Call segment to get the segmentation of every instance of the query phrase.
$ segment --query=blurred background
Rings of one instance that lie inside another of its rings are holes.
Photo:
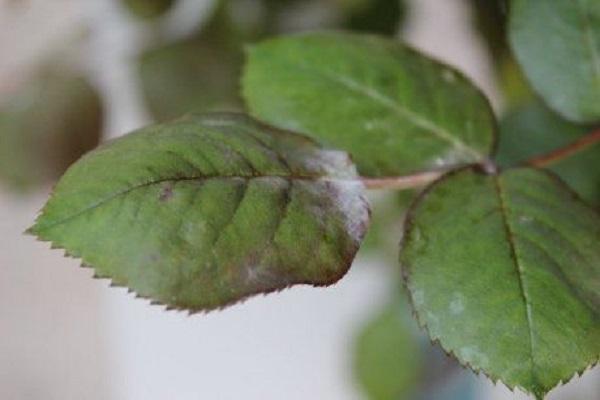
[[[240,109],[237,80],[243,60],[243,47],[268,35],[319,28],[368,31],[402,38],[421,50],[463,70],[490,97],[505,130],[498,157],[502,164],[522,159],[516,139],[531,124],[560,127],[564,135],[547,141],[550,149],[578,134],[580,129],[559,119],[534,100],[504,42],[505,2],[478,0],[226,0],[0,0],[0,400],[111,399],[122,400],[187,399],[451,399],[527,399],[460,367],[429,342],[415,325],[399,285],[396,251],[403,213],[414,193],[374,193],[372,201],[376,203],[373,230],[348,276],[331,289],[296,287],[275,295],[257,297],[223,311],[189,317],[184,313],[168,312],[92,276],[92,271],[21,232],[31,225],[57,178],[75,160],[103,140],[113,138],[150,123],[179,116],[189,110]],[[549,399],[600,400],[599,368],[552,392]],[[563,168],[576,176],[583,164]]]

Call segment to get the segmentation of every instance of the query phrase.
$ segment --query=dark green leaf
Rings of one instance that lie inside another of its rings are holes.
[[[458,72],[425,57],[398,42],[375,36],[328,33],[310,33],[267,41],[251,49],[243,80],[243,94],[250,109],[254,115],[275,125],[313,135],[328,145],[350,151],[362,175],[370,176],[387,176],[484,159],[494,146],[495,120],[488,103],[481,93]]]
[[[501,121],[497,161],[504,166],[512,166],[521,163],[534,156],[548,152],[567,145],[575,141],[588,132],[590,128],[579,126],[562,119],[539,103],[535,102],[520,107],[508,113]],[[596,143],[571,156],[552,165],[551,169],[561,177],[587,201],[593,205],[600,206],[600,144]]]
[[[406,399],[416,388],[423,370],[424,361],[419,340],[410,323],[409,314],[406,310],[406,305],[398,301],[390,305],[364,328],[357,341],[355,365],[355,373],[363,388],[371,400],[391,400]]]
[[[346,0],[341,3],[347,3],[345,20],[343,27],[350,30],[392,35],[396,33],[405,15],[405,2],[400,0]]]
[[[578,122],[592,122],[600,120],[600,2],[589,0],[574,1],[570,0],[514,0],[511,4],[509,33],[511,44],[517,57],[533,87],[540,94],[550,107],[568,119]]]
[[[64,175],[31,232],[61,248],[94,267],[98,276],[111,278],[115,284],[127,286],[140,295],[171,307],[199,311],[222,307],[255,294],[272,292],[296,284],[328,285],[340,279],[348,269],[363,237],[368,220],[368,207],[362,196],[362,184],[356,179],[354,166],[344,152],[322,150],[306,137],[263,126],[243,116],[228,114],[214,114],[201,116],[189,116],[170,123],[148,127],[106,144],[85,156]]]
[[[513,169],[496,176],[485,175],[472,169],[464,169],[448,175],[430,187],[411,211],[402,247],[401,260],[408,288],[420,323],[426,327],[432,339],[440,342],[445,350],[452,353],[464,364],[512,387],[519,387],[540,397],[561,382],[566,382],[576,373],[597,362],[600,354],[600,218],[598,214],[579,200],[557,178],[543,171],[530,169]]]
[[[223,47],[219,42],[201,37],[188,39],[146,51],[141,57],[139,67],[144,99],[151,113],[157,121],[163,121],[175,118],[192,111],[205,111],[224,108],[231,109],[239,108],[238,91],[238,78],[241,70],[242,56],[241,50],[237,51]]]
[[[122,0],[122,2],[127,8],[131,13],[140,18],[149,19],[157,18],[165,13],[175,4],[176,0]]]
[[[46,66],[36,75],[13,93],[9,93],[0,105],[0,178],[12,186],[22,189],[26,189],[34,185],[55,181],[66,169],[72,163],[84,153],[97,146],[102,130],[103,115],[101,101],[97,92],[84,77],[66,68]]]
[[[239,109],[238,81],[243,60],[242,43],[238,33],[232,26],[226,2],[222,2],[204,28],[199,32],[188,38],[145,51],[140,57],[139,68],[144,100],[154,118],[159,121],[164,121],[179,117],[189,112],[231,109]]]
[[[506,27],[508,8],[507,0],[468,0],[473,8],[473,18],[477,29],[483,37],[495,61],[500,64],[507,55],[508,47],[506,37]]]

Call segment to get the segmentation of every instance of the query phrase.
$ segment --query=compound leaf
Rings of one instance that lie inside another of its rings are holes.
[[[600,2],[593,0],[515,0],[511,2],[509,24],[509,38],[516,56],[531,84],[551,108],[565,117],[576,122],[592,122],[600,120]]]
[[[391,176],[437,167],[477,161],[486,158],[493,146],[496,127],[493,114],[485,97],[460,73],[426,57],[396,41],[376,36],[335,33],[308,33],[265,41],[249,50],[243,81],[243,95],[251,112],[257,117],[275,125],[313,135],[325,144],[350,152],[363,176]]]
[[[241,115],[227,114],[191,115],[169,123],[145,128],[103,145],[72,166],[62,178],[31,232],[94,267],[98,276],[112,279],[115,284],[129,287],[139,295],[174,308],[195,311],[219,308],[258,293],[267,293],[296,284],[329,285],[340,279],[348,269],[364,234],[369,215],[368,207],[362,196],[362,184],[355,179],[355,169],[345,152],[321,150],[311,139],[261,125]]]
[[[485,175],[472,169],[464,169],[450,174],[430,187],[411,211],[401,251],[401,261],[408,289],[420,323],[426,327],[432,339],[438,341],[446,351],[453,353],[462,363],[495,379],[501,380],[510,387],[519,387],[540,397],[561,382],[565,382],[599,360],[600,351],[600,215],[582,202],[565,186],[550,173],[532,169],[511,169],[499,175]]]

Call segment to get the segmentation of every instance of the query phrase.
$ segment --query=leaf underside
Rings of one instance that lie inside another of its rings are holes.
[[[565,117],[576,122],[591,122],[600,121],[600,3],[596,0],[515,0],[510,3],[509,36],[511,45],[519,62],[532,85],[550,107]]]
[[[475,371],[482,371],[494,380],[499,379],[511,388],[519,387],[540,397],[561,382],[566,382],[575,374],[597,363],[600,353],[600,216],[571,193],[562,183],[548,173],[531,169],[513,169],[496,176],[486,176],[471,168],[448,174],[429,189],[411,211],[402,245],[401,261],[410,296],[420,322],[441,346]]]
[[[479,161],[487,157],[494,145],[496,127],[494,117],[486,98],[458,71],[427,58],[397,41],[376,36],[336,33],[306,33],[267,41],[250,48],[242,82],[243,96],[252,114],[274,125],[312,135],[327,145],[348,151],[352,156],[362,176],[394,176],[421,170]]]
[[[98,276],[110,278],[116,285],[127,286],[139,295],[174,308],[198,311],[219,308],[258,293],[268,293],[296,284],[329,285],[340,279],[348,269],[365,232],[369,216],[368,206],[362,196],[363,185],[357,181],[354,167],[344,152],[322,150],[311,140],[299,135],[269,128],[241,115],[229,114],[190,115],[170,123],[145,128],[108,143],[91,152],[70,168],[58,184],[31,232],[94,267]]]

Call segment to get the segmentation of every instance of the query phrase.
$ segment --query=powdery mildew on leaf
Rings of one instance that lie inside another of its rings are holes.
[[[353,165],[345,153],[323,150],[312,141],[300,135],[271,128],[240,115],[228,114],[191,115],[173,122],[145,128],[105,144],[84,157],[65,174],[31,231],[40,238],[51,242],[94,268],[97,276],[110,278],[116,285],[127,286],[139,295],[174,308],[198,311],[219,308],[259,293],[267,293],[298,284],[329,285],[341,278],[349,268],[367,227],[369,210]]]

